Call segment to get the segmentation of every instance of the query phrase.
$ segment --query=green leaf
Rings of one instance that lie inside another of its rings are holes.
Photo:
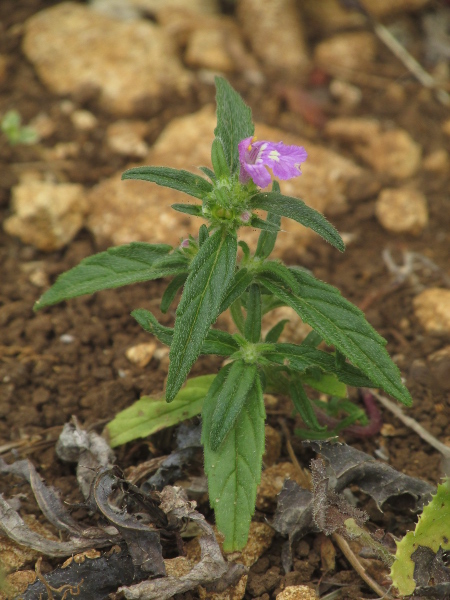
[[[255,254],[255,256],[265,260],[271,253],[275,245],[277,237],[277,232],[271,232],[267,231],[262,231],[259,237]],[[275,226],[279,231],[281,222],[281,217],[271,212],[268,212],[266,220],[267,223],[270,223]]]
[[[246,545],[251,520],[255,507],[257,487],[260,481],[265,441],[265,432],[264,428],[265,416],[263,396],[258,376],[237,420],[217,452],[212,450],[210,443],[210,433],[213,413],[216,407],[217,395],[208,395],[204,403],[202,413],[202,438],[205,456],[205,468],[208,478],[210,505],[214,508],[217,527],[226,537],[222,548],[227,552],[240,550]]]
[[[188,273],[182,273],[182,274],[175,276],[166,289],[163,295],[161,302],[160,309],[162,313],[166,313],[174,300],[178,291],[184,284],[187,278]]]
[[[220,315],[228,308],[242,295],[253,280],[253,274],[251,273],[245,267],[240,269],[235,273],[223,299],[219,311]]]
[[[314,431],[322,431],[326,429],[326,427],[319,424],[310,401],[307,396],[301,382],[294,377],[290,383],[289,389],[291,398],[295,408],[300,415],[303,421],[308,428]]]
[[[244,333],[245,322],[244,317],[242,311],[242,303],[240,298],[239,298],[233,302],[230,307],[230,313],[234,322],[240,333]]]
[[[171,208],[178,212],[184,213],[192,216],[203,217],[202,209],[202,205],[190,204],[176,203],[171,205]]]
[[[187,381],[185,386],[179,392],[171,404],[167,403],[164,397],[157,399],[146,396],[142,397],[129,407],[118,413],[115,417],[106,427],[111,447],[115,447],[136,439],[146,437],[160,430],[177,424],[182,421],[193,417],[201,412],[203,401],[211,385],[215,379],[215,375],[207,375],[193,378]]]
[[[199,167],[200,170],[213,182],[217,181],[216,180],[216,177],[214,171],[207,167]]]
[[[256,228],[268,233],[276,236],[280,230],[279,226],[270,222],[269,220],[265,220],[253,215],[249,224],[250,227]]]
[[[312,329],[301,343],[301,345],[305,346],[309,346],[316,347],[323,341],[320,335]]]
[[[316,375],[304,374],[300,376],[301,381],[310,387],[328,395],[343,398],[347,397],[347,387],[345,383],[340,382],[336,375],[328,373],[323,373],[321,372]]]
[[[345,250],[344,242],[335,228],[322,214],[305,204],[302,200],[292,197],[285,196],[276,192],[258,193],[250,199],[251,207],[266,210],[281,217],[284,216],[300,223],[305,226],[310,228],[317,233],[332,245],[342,252]]]
[[[251,342],[256,343],[260,342],[261,330],[261,292],[258,284],[252,284],[249,290],[249,294],[247,304],[247,315],[245,323],[244,334],[246,339]]]
[[[224,331],[211,329],[208,333],[201,347],[200,354],[213,354],[223,356],[229,356],[239,349],[239,345],[232,335]],[[151,312],[145,309],[136,309],[131,314],[144,330],[154,335],[160,341],[170,347],[173,339],[174,329],[160,324]]]
[[[245,259],[248,259],[250,256],[250,249],[248,245],[245,241],[241,240],[238,243],[238,245],[242,250]]]
[[[284,319],[279,321],[276,325],[271,328],[267,334],[264,341],[268,343],[273,343],[277,342],[279,338],[282,333],[285,326],[289,321],[289,319]]]
[[[217,319],[222,300],[234,274],[236,261],[237,247],[236,236],[230,233],[226,234],[219,230],[209,237],[200,248],[190,267],[190,272],[185,284],[182,298],[177,309],[173,340],[170,352],[170,363],[167,383],[166,396],[169,402],[174,398],[199,354],[204,340],[210,327]]]
[[[149,181],[159,185],[180,191],[197,198],[204,199],[207,194],[213,190],[212,184],[205,179],[188,171],[166,167],[150,166],[131,168],[122,174],[122,180],[131,179]]]
[[[220,77],[215,77],[216,91],[217,115],[217,126],[214,131],[215,137],[219,139],[222,143],[227,163],[233,175],[239,168],[239,162],[238,143],[245,138],[253,136],[254,132],[251,109],[245,104],[241,97],[231,86],[226,80]]]
[[[256,364],[250,365],[241,360],[233,362],[226,379],[217,397],[216,407],[211,419],[210,442],[210,446],[213,451],[217,451],[232,428],[239,415],[258,376]]]
[[[149,244],[142,242],[130,243],[132,244],[111,248],[104,252],[83,259],[79,265],[60,275],[55,283],[35,304],[35,310],[72,298],[86,294],[91,294],[98,291],[178,274],[188,271],[188,260],[177,252],[169,254],[173,247],[165,244]]]
[[[267,261],[262,262],[258,270],[258,274],[267,275],[272,278],[276,278],[287,287],[296,291],[298,291],[299,287],[296,279],[290,269],[281,263],[276,261]]]
[[[431,554],[437,554],[439,550],[445,552],[450,550],[450,484],[448,478],[444,483],[438,486],[437,492],[430,503],[425,507],[414,531],[407,532],[401,541],[397,542],[397,549],[394,562],[391,569],[391,577],[394,585],[399,591],[402,596],[409,596],[414,593],[417,582],[414,577],[417,564],[411,556],[420,548],[431,551]],[[435,597],[444,597],[437,594]]]
[[[212,144],[211,155],[211,160],[214,170],[215,175],[219,179],[225,179],[229,180],[230,176],[230,167],[227,162],[222,142],[217,138],[215,138]]]
[[[294,309],[304,322],[309,324],[329,345],[333,345],[341,352],[372,381],[372,385],[380,387],[406,405],[412,405],[412,399],[407,389],[402,384],[400,372],[389,356],[385,348],[386,341],[376,332],[366,320],[363,312],[341,296],[337,289],[316,279],[305,271],[291,270],[300,287],[298,292],[294,292],[286,286],[266,276],[259,278],[264,286],[286,304]],[[340,373],[338,378],[347,383]],[[332,373],[335,369],[329,369]]]
[[[202,224],[199,230],[199,246],[203,246],[201,245],[208,239],[209,235],[208,229],[206,225],[204,224]]]

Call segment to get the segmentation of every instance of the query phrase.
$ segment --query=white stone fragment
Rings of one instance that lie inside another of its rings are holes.
[[[415,315],[421,325],[429,335],[445,336],[450,334],[450,290],[438,288],[430,288],[417,295],[413,302]]]
[[[419,235],[428,224],[428,207],[426,198],[420,191],[407,187],[403,187],[396,189],[391,188],[382,190],[377,200],[375,208],[376,215],[381,225],[388,231],[394,233],[406,233],[414,235]]]

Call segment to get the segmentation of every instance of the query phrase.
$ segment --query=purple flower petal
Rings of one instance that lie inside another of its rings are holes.
[[[240,179],[241,183],[246,183],[251,178],[255,184],[262,188],[266,187],[271,182],[271,177],[266,167],[271,168],[274,176],[279,178],[285,180],[295,177],[301,174],[300,164],[305,161],[307,157],[307,153],[303,147],[292,145],[286,145],[281,142],[277,143],[265,141],[255,141],[255,138],[248,137],[241,141],[238,146],[240,163]]]

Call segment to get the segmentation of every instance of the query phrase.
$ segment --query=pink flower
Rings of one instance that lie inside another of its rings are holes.
[[[251,178],[260,188],[265,188],[271,181],[271,176],[266,167],[271,169],[275,177],[285,180],[295,177],[301,174],[300,164],[305,161],[307,157],[307,153],[303,147],[292,145],[286,145],[281,142],[277,143],[273,143],[268,141],[256,141],[256,138],[248,137],[239,142],[239,156],[241,169],[239,178],[240,182],[246,184]]]

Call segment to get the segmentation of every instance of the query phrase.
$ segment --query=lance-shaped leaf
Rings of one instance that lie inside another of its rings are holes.
[[[172,403],[168,404],[164,397],[157,399],[148,396],[144,396],[124,410],[118,413],[106,427],[111,447],[115,447],[135,439],[146,437],[162,429],[175,425],[200,413],[202,409],[203,402],[216,375],[207,375],[189,379],[186,384],[178,393]]]
[[[275,245],[277,237],[277,232],[270,232],[267,230],[261,231],[258,241],[257,248],[255,252],[255,256],[265,260],[271,253]],[[266,223],[269,223],[274,226],[280,229],[281,217],[270,212],[267,215]]]
[[[310,228],[317,233],[332,245],[342,252],[345,250],[344,242],[335,228],[322,214],[305,204],[302,200],[292,197],[285,196],[277,192],[258,193],[250,199],[251,207],[270,211],[272,214],[289,218],[298,222],[305,226]]]
[[[235,273],[222,301],[219,312],[222,313],[234,303],[246,290],[253,280],[253,274],[248,271],[244,266]]]
[[[194,216],[203,217],[202,209],[202,205],[192,204],[176,203],[171,205],[171,208],[178,212]]]
[[[234,274],[236,261],[237,247],[236,235],[218,230],[214,233],[203,243],[191,264],[189,277],[186,281],[182,298],[177,309],[173,340],[170,352],[170,362],[166,392],[167,401],[171,401],[179,390],[189,371],[201,351],[202,345],[211,325],[216,321],[221,303],[224,295]]]
[[[188,259],[178,252],[169,254],[173,247],[165,244],[150,244],[142,242],[131,243],[131,244],[112,248],[82,260],[80,264],[59,276],[55,283],[35,304],[35,310],[72,298],[86,294],[91,294],[101,290],[114,288],[138,282],[146,281],[187,272],[188,268]]]
[[[329,345],[333,345],[341,352],[371,380],[375,386],[379,386],[406,405],[411,405],[412,401],[409,393],[402,383],[400,372],[389,356],[385,348],[386,341],[374,330],[366,320],[363,312],[341,296],[337,289],[316,279],[308,273],[291,269],[300,287],[298,292],[293,291],[278,281],[267,276],[260,276],[261,283],[288,306],[294,309],[304,322],[312,326]]]
[[[227,377],[217,397],[216,406],[213,414],[211,418],[210,429],[210,446],[213,451],[217,451],[224,440],[234,425],[255,383],[255,380],[258,376],[256,364],[251,365],[247,364],[242,360],[236,360],[232,364]]]
[[[210,443],[210,435],[212,416],[216,408],[218,385],[215,395],[208,395],[204,402],[202,413],[202,438],[205,456],[205,468],[208,478],[210,503],[215,512],[216,524],[225,537],[223,548],[227,552],[241,550],[246,544],[251,520],[255,507],[257,487],[260,481],[265,441],[264,421],[265,415],[262,389],[258,376],[237,420],[217,452],[212,450]]]
[[[262,219],[254,215],[251,219],[249,226],[255,228],[260,229],[265,232],[275,235],[280,231],[280,227],[267,220]]]
[[[157,184],[161,186],[171,188],[185,193],[196,198],[202,199],[213,189],[212,184],[205,179],[188,171],[166,167],[150,166],[144,166],[129,169],[122,174],[122,180],[131,179],[149,181]]]
[[[244,102],[241,97],[231,86],[226,80],[220,77],[215,77],[216,91],[217,115],[217,126],[214,131],[215,136],[221,140],[226,160],[232,174],[239,168],[239,161],[238,144],[241,140],[254,134],[254,128],[251,110]]]
[[[229,356],[239,349],[238,343],[233,336],[225,331],[210,329],[201,347],[200,354],[214,354],[222,356]],[[145,309],[136,309],[131,314],[141,326],[145,330],[151,333],[167,346],[171,346],[174,332],[173,328],[164,326],[160,324],[151,312]]]
[[[166,289],[161,300],[160,309],[162,313],[166,313],[174,300],[178,291],[184,284],[188,276],[188,272],[175,276]]]
[[[291,398],[294,405],[306,426],[313,431],[321,431],[326,430],[326,426],[321,426],[318,421],[310,401],[300,381],[295,376],[291,380],[289,388]]]
[[[247,312],[244,333],[246,339],[251,342],[256,343],[260,342],[261,330],[261,292],[258,284],[253,284],[250,286],[246,308]]]
[[[264,341],[267,343],[273,343],[277,342],[283,331],[285,326],[289,321],[289,319],[284,319],[279,321],[276,325],[271,328],[267,334]]]
[[[307,345],[297,345],[286,343],[277,343],[270,351],[264,354],[265,358],[276,364],[288,366],[291,369],[303,373],[315,367],[327,373],[334,373],[344,384],[356,387],[373,387],[373,382],[358,368],[346,362],[338,366],[333,355]]]

